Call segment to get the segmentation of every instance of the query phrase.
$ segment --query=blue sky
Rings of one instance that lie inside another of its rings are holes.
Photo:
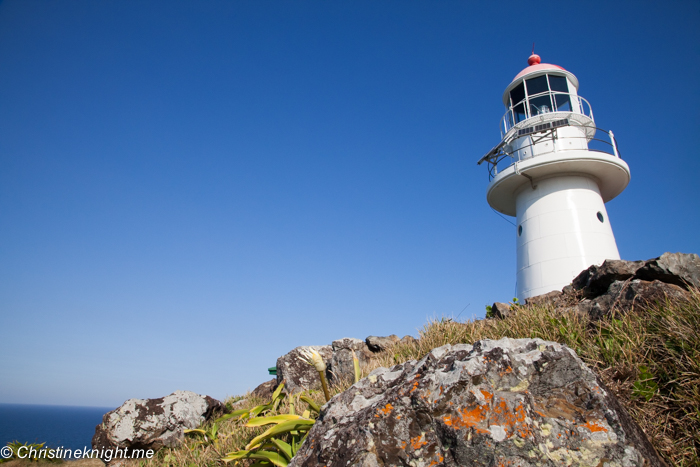
[[[326,344],[337,338],[416,333],[433,316],[483,317],[485,304],[512,299],[515,282],[515,228],[495,214],[486,203],[487,172],[476,161],[498,142],[503,90],[526,63],[533,41],[544,62],[558,64],[578,76],[581,95],[591,103],[599,127],[613,130],[633,175],[628,189],[606,206],[623,259],[647,259],[668,251],[699,252],[699,148],[700,3],[696,2],[563,2],[275,1],[14,1],[0,3],[0,402],[116,406],[129,398],[160,397],[182,388],[220,398],[242,393],[269,378],[266,371],[280,355],[299,345]]]

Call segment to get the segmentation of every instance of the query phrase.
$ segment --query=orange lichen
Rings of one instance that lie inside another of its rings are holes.
[[[444,457],[439,454],[438,455],[438,459],[431,462],[428,467],[430,467],[441,464],[444,460]]]
[[[580,426],[587,428],[592,432],[608,432],[608,430],[603,426],[598,423],[600,422],[594,421],[588,421],[584,424]]]
[[[488,426],[501,426],[505,432],[508,439],[515,435],[523,438],[533,438],[532,428],[528,422],[527,406],[521,401],[516,401],[515,407],[511,407],[507,400],[496,396],[488,391],[480,390],[487,402],[480,405],[472,405],[462,408],[458,408],[456,413],[443,416],[442,420],[446,425],[457,429],[462,428],[472,428],[478,433],[489,433]]]
[[[421,435],[410,439],[410,443],[412,448],[415,450],[417,450],[424,446],[428,444],[427,441],[423,441],[423,435]]]
[[[530,428],[526,422],[527,414],[522,402],[519,402],[514,408],[510,408],[504,399],[500,399],[498,403],[494,404],[493,415],[491,422],[493,424],[502,425],[506,432],[508,439],[515,434],[523,438],[531,437],[532,433]]]
[[[479,405],[472,408],[459,408],[458,412],[455,416],[447,415],[443,417],[443,422],[447,425],[456,428],[473,428],[480,433],[488,433],[488,431],[477,426],[486,422],[489,409],[487,405]]]
[[[385,415],[391,414],[390,413],[393,411],[394,407],[390,404],[392,403],[387,403],[385,407],[383,408],[378,409],[379,412]]]
[[[505,375],[513,372],[513,369],[509,366],[503,370],[499,372],[499,376],[503,377]]]

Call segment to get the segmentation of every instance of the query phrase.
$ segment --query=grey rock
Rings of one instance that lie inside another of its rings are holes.
[[[672,253],[665,253],[658,258],[646,261],[643,267],[638,270],[636,274],[636,278],[648,281],[658,280],[670,284],[674,284],[687,289],[689,286],[700,287],[700,257],[696,254]]]
[[[272,379],[268,381],[261,384],[254,389],[251,393],[252,396],[265,400],[271,399],[272,395],[278,384],[276,379]]]
[[[500,319],[504,319],[511,315],[513,311],[510,304],[500,302],[496,302],[491,306],[491,311],[493,318]]]
[[[223,404],[208,396],[202,396],[190,391],[177,391],[168,396],[156,399],[130,399],[118,408],[104,415],[102,423],[96,427],[95,434],[92,440],[92,449],[109,449],[120,448],[129,451],[133,449],[150,449],[157,450],[163,447],[173,447],[180,443],[184,437],[184,429],[195,429],[219,411],[223,411]]]
[[[368,350],[365,341],[355,338],[349,338],[345,338],[339,339],[332,342],[331,346],[333,351],[336,352],[342,350],[354,350],[357,352],[362,352]]]
[[[374,336],[368,336],[365,341],[369,349],[373,352],[380,352],[389,348],[399,341],[398,336],[392,334],[392,335],[384,337]]]
[[[332,343],[333,355],[331,361],[331,367],[332,379],[337,381],[342,380],[354,382],[354,366],[352,352],[354,351],[360,364],[360,368],[367,366],[371,358],[372,354],[365,342],[359,339],[353,338],[343,338]]]
[[[304,346],[298,347],[277,359],[277,383],[285,382],[285,390],[291,393],[295,393],[310,389],[316,389],[321,388],[321,384],[318,373],[315,368],[302,360],[301,349],[314,349],[320,354],[327,366],[326,377],[329,381],[332,377],[332,361],[333,351],[330,345],[324,346]]]
[[[596,377],[570,349],[562,345],[537,339],[504,339],[496,341],[484,340],[471,345],[464,344],[437,348],[420,361],[410,361],[389,369],[381,367],[326,404],[303,446],[291,462],[290,467],[311,466],[387,466],[394,465],[431,466],[493,466],[497,465],[544,466],[578,465],[665,466],[641,431],[608,390],[599,383]]]

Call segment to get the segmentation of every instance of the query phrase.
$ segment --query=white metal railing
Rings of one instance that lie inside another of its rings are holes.
[[[584,115],[594,121],[592,109],[589,102],[582,97],[575,94],[551,91],[548,91],[527,97],[510,108],[502,117],[500,126],[501,136],[503,137],[517,124],[535,116],[553,112],[561,112],[576,113]],[[543,96],[548,96],[552,107],[544,105],[538,106],[529,101],[534,101]],[[557,103],[557,96],[568,96],[567,104],[569,108],[560,107]],[[526,112],[523,116],[517,115],[513,110],[521,105]],[[521,120],[516,121],[517,117]]]
[[[529,144],[520,146],[515,150],[510,151],[504,150],[487,159],[488,164],[489,180],[493,179],[496,175],[511,166],[517,161],[526,160],[539,157],[539,156],[557,151],[556,146],[553,144],[550,151],[542,152],[539,145],[537,155],[532,155],[532,147],[539,143],[530,142]],[[574,139],[585,140],[589,151],[596,152],[601,152],[615,156],[617,158],[621,158],[616,140],[612,131],[607,131],[596,127],[594,138],[589,138],[583,134],[579,137],[567,136],[561,140]],[[523,149],[530,149],[530,155],[524,156],[525,152]]]

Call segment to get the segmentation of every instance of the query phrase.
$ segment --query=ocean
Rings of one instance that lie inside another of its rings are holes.
[[[95,427],[102,422],[102,416],[115,408],[34,405],[12,404],[0,404],[0,446],[4,446],[8,443],[16,440],[21,442],[36,443],[46,442],[46,446],[53,448],[77,449],[90,448],[92,438],[95,432]]]

